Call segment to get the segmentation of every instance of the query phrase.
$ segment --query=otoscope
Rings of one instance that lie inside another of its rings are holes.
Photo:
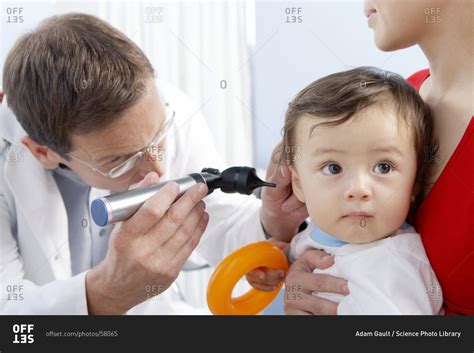
[[[104,226],[129,219],[143,204],[143,203],[157,192],[168,182],[173,181],[177,183],[179,187],[179,191],[178,198],[194,185],[198,183],[203,183],[207,185],[208,189],[208,195],[218,188],[225,193],[236,193],[250,195],[254,189],[265,186],[271,187],[275,187],[276,184],[263,181],[257,176],[255,168],[242,166],[238,167],[231,167],[221,172],[217,169],[209,168],[202,169],[201,173],[193,173],[178,179],[170,180],[120,193],[106,196],[95,199],[91,204],[91,214],[95,223],[100,226]]]

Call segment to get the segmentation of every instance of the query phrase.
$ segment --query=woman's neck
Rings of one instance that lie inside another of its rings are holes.
[[[429,94],[435,98],[443,96],[448,92],[456,92],[469,90],[469,92],[474,90],[473,80],[474,76],[474,21],[473,14],[474,6],[472,2],[468,2],[465,7],[457,7],[457,11],[452,7],[446,10],[446,14],[441,14],[441,22],[431,25],[438,26],[418,42],[429,62],[430,70],[430,85]]]

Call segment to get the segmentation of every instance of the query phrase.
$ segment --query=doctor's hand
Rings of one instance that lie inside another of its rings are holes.
[[[210,218],[205,211],[205,205],[202,199],[207,193],[207,185],[200,183],[194,186],[174,203],[179,191],[178,184],[170,182],[144,203],[140,209],[129,219],[117,225],[110,238],[108,253],[102,262],[87,273],[86,278],[87,301],[89,314],[122,314],[138,304],[163,292],[174,282],[187,259],[198,244]],[[158,182],[158,175],[154,172],[148,174],[138,186],[144,186]]]
[[[263,188],[261,196],[262,200],[262,206],[260,212],[260,217],[262,226],[268,237],[273,237],[281,241],[289,242],[298,231],[299,225],[308,217],[308,213],[305,204],[299,201],[293,192],[291,182],[291,176],[289,168],[285,165],[279,163],[282,150],[282,142],[274,150],[267,171],[267,180],[276,184],[276,188]]]
[[[334,264],[334,258],[323,251],[311,249],[302,254],[291,266],[288,272],[285,283],[284,310],[287,315],[336,315],[338,303],[312,295],[313,292],[327,292],[348,295],[347,281],[345,279],[332,276],[325,274],[317,274],[313,273],[315,268],[326,269]]]

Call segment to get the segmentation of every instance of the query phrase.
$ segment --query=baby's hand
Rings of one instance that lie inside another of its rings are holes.
[[[273,269],[265,267],[260,267],[255,269],[248,273],[247,272],[246,278],[250,285],[254,288],[261,291],[272,291],[277,289],[278,285],[284,281],[286,273],[283,269]],[[289,244],[271,239],[270,238],[270,242],[274,243],[278,247],[287,254],[288,252]]]
[[[250,285],[254,288],[261,291],[271,291],[276,290],[279,284],[283,282],[286,274],[284,270],[280,270],[272,269],[264,267],[260,267],[250,272],[245,276]]]

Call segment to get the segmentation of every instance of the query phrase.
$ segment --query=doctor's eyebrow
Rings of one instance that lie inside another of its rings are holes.
[[[95,161],[96,163],[101,164],[106,162],[109,161],[109,162],[116,158],[130,157],[139,152],[142,151],[148,147],[148,146],[160,133],[163,127],[161,124],[160,127],[156,134],[154,136],[147,145],[139,149],[132,152],[128,152],[120,154],[116,154],[108,155],[104,157],[101,157]]]
[[[104,157],[103,157],[95,162],[100,164],[109,162],[117,158],[131,157],[132,156],[142,150],[138,150],[135,152],[133,152],[121,154],[115,155],[111,155]]]

